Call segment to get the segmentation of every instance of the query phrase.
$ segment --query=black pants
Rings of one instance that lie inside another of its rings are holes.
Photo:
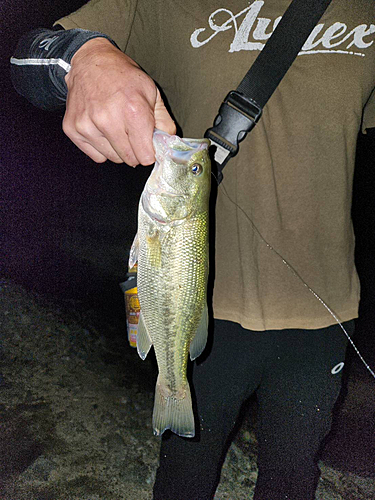
[[[259,403],[257,432],[258,444],[258,477],[254,500],[313,500],[319,474],[316,455],[323,439],[330,429],[332,409],[341,388],[341,376],[347,340],[339,325],[317,330],[275,330],[264,332],[249,331],[232,322],[215,320],[212,351],[204,361],[195,365],[193,371],[193,383],[197,403],[199,419],[197,436],[192,439],[179,437],[168,432],[162,438],[160,462],[154,487],[154,500],[201,500],[212,499],[220,478],[220,472],[228,445],[228,440],[243,403],[255,392]],[[349,334],[353,332],[354,321],[344,323]]]

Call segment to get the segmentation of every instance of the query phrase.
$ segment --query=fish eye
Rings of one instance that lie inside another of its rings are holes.
[[[194,163],[191,167],[191,171],[193,174],[198,176],[199,175],[202,173],[203,169],[202,165],[198,163]]]

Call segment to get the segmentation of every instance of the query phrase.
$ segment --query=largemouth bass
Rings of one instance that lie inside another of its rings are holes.
[[[137,351],[144,360],[153,344],[159,371],[156,386],[153,416],[154,435],[160,435],[168,428],[180,436],[193,437],[195,433],[190,389],[186,374],[189,350],[192,361],[201,354],[206,344],[208,320],[206,294],[208,270],[208,214],[211,166],[208,152],[209,140],[184,139],[156,130],[153,139],[156,157],[154,168],[146,183],[140,199],[138,213],[138,230],[130,254],[129,267],[138,262],[137,283],[141,311],[138,324]]]

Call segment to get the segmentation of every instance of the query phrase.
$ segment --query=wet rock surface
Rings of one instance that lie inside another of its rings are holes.
[[[0,499],[5,500],[108,500],[112,499],[139,500],[152,499],[152,487],[158,462],[159,439],[152,435],[151,418],[156,367],[152,358],[142,362],[134,349],[129,347],[124,328],[121,332],[115,324],[100,317],[96,311],[79,307],[75,302],[56,304],[9,281],[2,281],[0,371]],[[249,417],[243,424],[228,453],[215,500],[239,500],[251,498],[256,479],[256,441],[253,428],[253,419]],[[374,477],[369,473],[362,475],[339,471],[321,462],[322,474],[316,498],[330,500],[369,500],[375,497]]]

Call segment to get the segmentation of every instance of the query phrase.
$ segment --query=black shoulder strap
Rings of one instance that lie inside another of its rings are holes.
[[[286,11],[269,40],[235,91],[230,91],[224,100],[214,121],[214,126],[206,131],[205,135],[217,149],[215,155],[218,171],[219,181],[222,181],[222,170],[229,159],[237,154],[239,147],[239,143],[255,125],[261,116],[263,108],[295,59],[304,43],[332,0],[293,0]]]

